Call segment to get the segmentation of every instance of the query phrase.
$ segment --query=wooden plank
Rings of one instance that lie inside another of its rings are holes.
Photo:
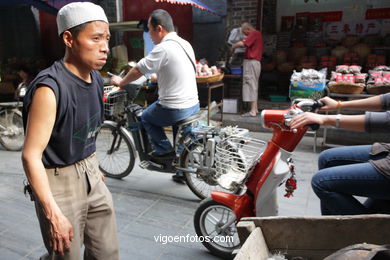
[[[260,227],[263,233],[266,243],[270,252],[287,252],[290,257],[296,256],[307,257],[313,259],[322,259],[332,253],[340,249],[353,244],[366,243],[382,245],[390,243],[390,215],[378,215],[338,216],[306,217],[273,217],[243,218],[242,221],[253,221],[256,227]]]
[[[237,225],[237,229],[239,237],[239,240],[241,244],[244,244],[246,240],[250,235],[251,233],[256,227],[253,221],[240,221]]]
[[[269,252],[263,235],[261,229],[258,227],[253,230],[248,238],[234,259],[235,260],[266,260],[269,256]]]

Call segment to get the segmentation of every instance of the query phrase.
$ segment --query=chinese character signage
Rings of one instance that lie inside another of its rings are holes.
[[[389,19],[390,17],[390,8],[380,8],[376,9],[368,9],[366,12],[366,20],[373,19]]]
[[[346,23],[340,22],[332,22],[327,24],[326,29],[326,33],[329,37],[334,38],[340,38],[346,35],[354,35],[361,36],[379,34],[381,31],[381,22],[377,20],[364,20],[366,21],[356,22],[350,22]]]

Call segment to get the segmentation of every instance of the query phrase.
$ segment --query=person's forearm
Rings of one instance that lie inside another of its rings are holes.
[[[53,195],[51,191],[45,169],[41,161],[37,161],[29,160],[23,157],[23,165],[28,179],[32,189],[34,193],[35,199],[39,202],[42,207],[47,218],[50,219],[55,215],[61,213],[61,211],[54,199]]]
[[[243,41],[238,41],[240,42],[235,43],[232,47],[233,50],[237,48],[241,47],[245,45]]]
[[[351,130],[360,131],[365,131],[365,115],[341,115],[339,121],[339,128],[347,129]],[[336,119],[337,115],[324,115],[324,125],[337,126],[337,121]]]
[[[344,101],[340,102],[341,108],[342,109],[360,110],[369,111],[381,111],[382,109],[382,104],[380,96],[378,95],[379,96],[375,96],[363,99],[354,100],[348,101]]]
[[[128,84],[128,83],[138,79],[139,78],[143,75],[141,71],[136,67],[133,67],[126,75],[122,80],[120,83],[120,87],[121,86]]]

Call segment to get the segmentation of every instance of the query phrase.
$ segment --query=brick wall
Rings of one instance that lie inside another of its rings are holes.
[[[227,2],[226,33],[229,34],[232,29],[241,25],[245,21],[249,22],[257,27],[258,21],[259,2],[263,1],[263,10],[262,25],[260,29],[263,34],[272,34],[276,33],[277,13],[277,0],[228,0]],[[286,94],[286,85],[288,88],[288,81],[287,84],[284,75],[267,75],[263,72],[260,81],[259,97],[260,96],[267,99],[269,94],[275,94],[275,88],[278,93],[282,94]],[[225,96],[231,98],[236,98],[240,99],[241,95],[242,84],[241,79],[225,79]]]
[[[116,0],[105,0],[103,1],[101,0],[98,4],[103,8],[106,14],[109,21],[110,22],[117,22],[117,16],[116,11],[117,13],[116,4]],[[121,5],[119,9],[120,10],[122,10]],[[122,1],[118,1],[120,2],[120,6]]]
[[[257,22],[257,18],[258,2],[262,0],[228,0],[227,5],[227,9],[226,26],[228,33],[232,29],[241,25],[245,21],[249,22],[255,26]]]
[[[276,33],[277,27],[277,0],[263,0],[263,14],[262,29],[263,33],[274,34]]]
[[[242,22],[247,21],[256,26],[257,22],[259,5],[259,1],[263,1],[263,13],[262,30],[271,33],[275,33],[276,29],[276,24],[277,20],[276,14],[277,0],[227,0],[227,10],[226,25],[227,31],[240,26]]]

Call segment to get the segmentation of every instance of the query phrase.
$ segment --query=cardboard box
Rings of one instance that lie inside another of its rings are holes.
[[[234,114],[238,113],[238,99],[223,99],[223,113],[230,113]]]
[[[323,96],[323,92],[325,88],[326,84],[325,82],[309,82],[299,81],[297,82],[291,82],[289,90],[290,91],[289,96],[291,100],[295,99],[296,98],[305,98],[318,99],[322,97]]]

